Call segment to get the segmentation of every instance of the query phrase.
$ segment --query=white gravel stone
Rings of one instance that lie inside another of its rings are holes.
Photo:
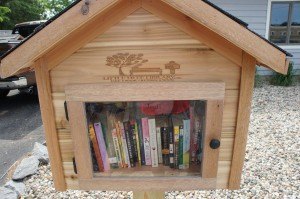
[[[19,164],[15,171],[12,178],[14,180],[21,180],[26,177],[36,173],[38,169],[39,161],[37,157],[36,156],[33,156],[26,158],[21,161],[20,166]]]
[[[4,187],[0,187],[0,198],[3,199],[16,199],[18,198],[18,194],[14,191],[8,188]]]
[[[286,88],[265,85],[261,88],[256,88],[254,92],[251,119],[244,166],[241,185],[241,189],[233,191],[229,190],[195,191],[177,192],[166,192],[165,197],[169,199],[182,198],[212,198],[216,199],[231,198],[252,198],[256,199],[265,198],[291,198],[295,199],[300,197],[300,174],[299,170],[300,166],[300,85]],[[42,165],[39,169],[38,173],[25,180],[27,191],[23,198],[55,198],[119,198],[132,198],[132,192],[127,192],[79,191],[69,190],[65,192],[56,192],[54,188],[49,165]]]
[[[22,182],[16,182],[11,180],[9,181],[5,184],[6,189],[7,188],[9,188],[17,192],[20,196],[25,194],[26,188],[25,184]]]
[[[34,145],[33,152],[32,150],[32,155],[38,157],[39,161],[44,164],[48,164],[49,162],[49,157],[47,147],[42,144],[41,144],[37,142]]]

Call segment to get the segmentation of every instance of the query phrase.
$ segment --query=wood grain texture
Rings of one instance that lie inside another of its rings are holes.
[[[66,190],[66,186],[62,164],[60,147],[59,144],[58,137],[55,124],[55,117],[51,93],[51,87],[50,83],[49,74],[46,68],[44,60],[40,59],[35,63],[36,67],[35,71],[38,90],[39,100],[41,110],[41,114],[43,123],[46,140],[50,161],[53,179],[56,190],[62,191]]]
[[[88,136],[88,128],[86,120],[85,108],[85,104],[80,102],[78,102],[68,101],[67,103],[69,116],[70,120],[71,132],[75,156],[76,165],[78,173],[78,178],[81,179],[92,179],[93,177],[93,171],[91,155],[90,148],[90,144]]]
[[[166,193],[157,191],[155,192],[156,191],[143,192],[139,192],[135,191],[137,192],[133,192],[133,199],[163,199],[165,198],[165,194]]]
[[[123,0],[113,5],[109,8],[94,17],[94,19],[85,24],[79,29],[62,41],[54,48],[45,55],[45,59],[47,60],[48,64],[48,69],[50,70],[55,67],[64,60],[98,36],[102,34],[123,19],[140,7],[140,2],[137,0],[131,0],[127,1]]]
[[[142,0],[142,7],[146,10],[162,19],[171,24],[180,30],[186,33],[192,37],[202,42],[217,52],[233,62],[238,65],[241,66],[242,61],[241,57],[243,52],[237,47],[225,39],[208,28],[200,24],[188,16],[173,8],[167,4],[161,1],[146,0]]]
[[[252,96],[253,92],[255,75],[255,64],[256,64],[255,60],[250,54],[244,53],[243,57],[243,61],[242,72],[240,93],[238,113],[236,130],[233,155],[231,170],[230,174],[229,189],[240,189],[240,183],[244,161],[246,149],[247,140],[251,109]]]
[[[199,0],[183,0],[179,1],[175,0],[161,0],[166,3],[172,7],[185,14],[206,27],[223,37],[230,42],[254,57],[259,62],[280,73],[286,73],[286,63],[287,61],[286,54],[281,51],[273,46],[269,43],[247,29],[232,19],[226,16],[208,4],[203,1]]]
[[[97,101],[102,102],[109,102],[132,101],[155,101],[166,100],[217,100],[224,99],[225,91],[225,84],[221,82],[216,83],[198,82],[162,82],[164,83],[156,82],[152,83],[146,82],[141,83],[109,83],[87,84],[70,85],[65,88],[66,97],[67,101],[88,102],[93,102]]]
[[[8,77],[22,68],[30,67],[36,59],[52,48],[58,43],[74,31],[79,28],[87,22],[91,20],[100,13],[116,3],[120,1],[117,0],[98,0],[92,2],[88,15],[83,15],[79,12],[81,8],[85,1],[83,1],[72,7],[69,11],[65,13],[31,38],[25,43],[17,48],[14,52],[5,57],[1,62],[1,75],[4,77]]]
[[[203,147],[202,168],[201,170],[202,174],[202,178],[217,178],[218,164],[220,148],[216,149],[212,149],[210,146],[210,143],[212,139],[216,139],[220,141],[221,141],[222,122],[224,101],[222,100],[210,100],[212,101],[207,101],[206,108],[206,109],[205,132],[203,140]]]
[[[86,190],[95,190],[118,191],[120,190],[125,191],[154,191],[152,190],[161,191],[176,191],[193,190],[197,190],[202,189],[200,190],[215,189],[216,187],[216,179],[203,179],[200,177],[168,177],[146,178],[120,178],[103,177],[90,180],[79,180],[79,189]],[[116,187],[116,184],[121,185]]]

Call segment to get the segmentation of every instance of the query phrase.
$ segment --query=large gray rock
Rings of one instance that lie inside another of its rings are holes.
[[[48,164],[49,162],[49,157],[47,147],[37,142],[36,142],[34,146],[34,148],[32,152],[33,156],[39,157],[38,158],[41,163]]]
[[[0,198],[3,199],[18,199],[18,194],[14,191],[8,188],[2,187],[0,187]]]
[[[26,187],[24,183],[20,182],[16,182],[11,180],[9,181],[5,184],[5,187],[11,189],[15,191],[20,195],[18,196],[24,195],[26,191]]]
[[[16,169],[13,175],[12,179],[15,180],[20,180],[26,177],[36,173],[38,169],[39,161],[37,157],[36,156],[32,156],[27,158],[26,158],[22,160],[20,164]]]

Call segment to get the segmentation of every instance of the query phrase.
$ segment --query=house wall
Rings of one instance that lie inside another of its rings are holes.
[[[64,104],[65,98],[64,89],[66,85],[74,84],[91,83],[110,82],[107,77],[120,75],[118,69],[106,65],[106,57],[121,53],[143,54],[143,58],[148,60],[142,67],[159,67],[163,69],[163,73],[170,72],[164,68],[168,62],[174,61],[180,64],[181,68],[176,71],[177,78],[173,81],[223,81],[226,85],[225,100],[221,140],[221,144],[217,185],[218,188],[227,188],[230,171],[234,138],[236,125],[241,73],[241,67],[233,63],[199,41],[194,39],[165,22],[145,11],[141,9],[126,18],[106,32],[95,39],[83,47],[50,71],[50,75],[52,90],[52,96],[56,119],[56,127],[58,133],[64,171],[68,189],[78,189],[78,181],[73,169],[72,158],[74,157],[73,148],[69,124],[65,117]],[[124,68],[124,73],[128,75],[131,68]]]
[[[249,28],[253,30],[262,36],[267,38],[267,32],[266,28],[268,19],[269,12],[269,8],[270,0],[210,0],[210,1],[223,9],[233,15],[239,18],[249,24]],[[289,47],[281,46],[281,47],[286,50],[294,56],[290,60],[294,62],[294,69],[296,74],[300,75],[300,44],[294,47],[288,46]],[[260,74],[265,75],[269,75],[273,72],[263,67],[258,68]]]

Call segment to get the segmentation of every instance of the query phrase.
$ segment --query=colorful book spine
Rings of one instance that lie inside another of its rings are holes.
[[[101,155],[99,147],[96,136],[92,123],[91,125],[90,123],[89,128],[89,133],[90,139],[92,143],[96,159],[99,171],[102,172],[104,171],[104,166],[103,164]]]
[[[116,154],[118,163],[121,168],[122,166],[122,160],[120,148],[117,134],[117,130],[115,129],[113,129],[111,133],[112,133],[114,147]]]
[[[174,140],[173,127],[169,127],[168,130],[169,130],[168,134],[169,132],[169,156],[170,168],[174,168]]]
[[[183,160],[183,140],[184,132],[183,127],[181,124],[179,127],[179,156],[178,154],[179,159],[179,161],[178,159],[179,164],[178,168],[180,169],[184,169]]]
[[[168,131],[166,127],[161,127],[162,144],[162,151],[163,165],[168,166],[169,166],[169,138]]]
[[[151,157],[152,167],[158,167],[158,160],[157,145],[156,130],[156,126],[155,119],[148,119],[149,132],[150,140],[151,153]]]
[[[125,132],[123,122],[122,124],[119,120],[118,125],[119,125],[122,137],[122,143],[123,151],[125,159],[125,163],[127,167],[131,167],[130,165],[130,161],[129,157],[127,144]]]
[[[123,125],[124,125],[124,129],[126,138],[127,145],[129,158],[130,166],[130,167],[134,167],[135,165],[134,159],[133,148],[133,136],[131,135],[130,126],[130,122],[124,122]]]
[[[150,138],[149,133],[148,118],[143,118],[141,119],[142,123],[142,127],[143,135],[144,144],[145,160],[145,165],[149,165],[148,166],[152,165],[151,159],[151,155]]]
[[[159,127],[156,128],[157,142],[157,147],[158,159],[158,163],[161,164],[163,163],[162,153],[162,149],[161,136],[161,128]]]
[[[185,169],[189,168],[190,158],[190,120],[183,120],[184,135],[183,138],[183,161],[184,169]]]
[[[138,128],[137,123],[135,123],[135,134],[136,138],[137,150],[137,161],[140,166],[142,165],[141,158],[141,157],[140,142]]]
[[[121,130],[119,125],[117,121],[115,123],[117,137],[118,139],[118,144],[120,152],[121,160],[121,167],[123,168],[127,167],[125,161],[125,155],[123,149],[122,139]]]
[[[174,126],[174,168],[178,169],[179,167],[179,126]]]
[[[110,165],[108,156],[106,148],[106,146],[103,134],[102,127],[101,123],[94,123],[94,128],[97,139],[98,145],[100,150],[102,162],[103,163],[104,171],[106,171],[110,170]]]
[[[135,122],[133,121],[130,122],[130,127],[131,135],[133,139],[133,152],[134,162],[137,163],[138,161],[138,157],[137,144],[136,133],[135,126]]]
[[[140,151],[141,159],[141,165],[145,165],[146,164],[145,159],[144,143],[143,136],[142,123],[140,119],[137,119],[138,132],[139,136]]]

